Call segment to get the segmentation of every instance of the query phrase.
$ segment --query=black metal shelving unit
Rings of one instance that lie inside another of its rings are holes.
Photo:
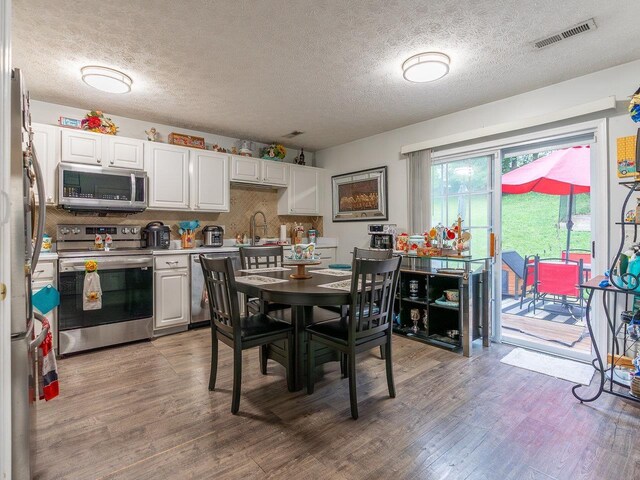
[[[633,307],[635,295],[640,295],[640,275],[635,275],[628,273],[617,275],[616,269],[621,255],[624,248],[626,227],[633,226],[634,230],[633,242],[638,242],[638,223],[625,221],[625,215],[629,201],[635,193],[640,191],[640,180],[631,182],[620,182],[620,185],[629,189],[622,206],[620,221],[615,223],[621,227],[621,238],[619,247],[610,269],[611,274],[608,286],[600,286],[601,282],[607,278],[601,275],[593,278],[581,286],[588,292],[586,308],[586,322],[596,356],[592,363],[599,375],[599,383],[597,391],[589,397],[582,396],[577,392],[583,385],[575,385],[572,389],[573,395],[582,402],[592,402],[599,398],[603,392],[639,403],[640,399],[629,392],[630,380],[625,379],[619,367],[621,358],[634,349],[638,345],[638,340],[630,340],[627,335],[626,324],[618,321],[620,309],[628,310]],[[596,292],[602,293],[602,306],[607,322],[609,337],[606,347],[607,363],[603,357],[594,334],[590,311]],[[624,336],[620,338],[621,329]]]

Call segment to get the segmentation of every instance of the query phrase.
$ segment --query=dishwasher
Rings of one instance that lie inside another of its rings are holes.
[[[191,254],[191,315],[189,328],[195,328],[203,326],[208,326],[210,322],[210,313],[204,281],[204,277],[200,263],[199,254]],[[224,252],[206,253],[206,257],[215,258],[231,257],[234,271],[241,269],[239,252],[235,251],[231,252]],[[239,304],[242,311],[244,304],[242,298],[239,298]]]

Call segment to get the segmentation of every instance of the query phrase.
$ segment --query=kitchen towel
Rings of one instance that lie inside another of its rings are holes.
[[[95,270],[85,273],[83,292],[83,310],[98,310],[102,308],[102,293],[100,281],[100,277]]]
[[[59,395],[59,387],[57,367],[55,356],[53,348],[52,335],[49,322],[46,317],[41,317],[43,329],[48,327],[49,330],[44,340],[39,347],[40,353],[39,355],[41,368],[40,375],[40,393],[39,398],[48,401]]]

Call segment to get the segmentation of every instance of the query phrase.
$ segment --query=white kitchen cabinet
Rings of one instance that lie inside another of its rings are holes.
[[[106,135],[85,131],[61,128],[61,162],[67,162],[94,165],[103,165],[103,140]]]
[[[155,295],[154,306],[154,330],[159,330],[170,327],[183,326],[189,325],[190,317],[190,307],[189,274],[188,268],[170,268],[162,270],[156,270],[154,274],[155,280],[154,291]]]
[[[120,168],[139,170],[144,169],[144,141],[135,139],[113,136],[104,136],[105,153],[104,156],[106,166]]]
[[[288,182],[288,177],[289,165],[284,163],[270,160],[262,160],[262,183],[271,185],[282,186],[287,186]]]
[[[191,209],[201,211],[228,212],[230,208],[229,160],[228,155],[221,153],[203,150],[191,149],[191,160],[192,164],[190,181],[191,189]]]
[[[145,142],[144,153],[144,164],[149,180],[149,186],[148,205],[150,209],[179,210],[189,210],[190,206],[189,195],[189,156],[190,152],[188,148],[152,142]]]
[[[231,173],[230,177],[231,181],[235,181],[251,183],[261,183],[262,179],[262,160],[257,158],[232,155],[231,158]]]
[[[60,150],[59,145],[60,128],[52,125],[48,125],[32,123],[33,141],[33,145],[37,154],[37,158],[42,171],[44,181],[45,199],[46,203],[50,205],[56,203],[57,193],[56,189],[57,181],[57,165],[59,162],[59,154]]]
[[[278,215],[320,215],[321,182],[322,176],[322,170],[316,168],[296,165],[289,165],[289,178],[288,187],[284,190],[280,191],[278,202]]]

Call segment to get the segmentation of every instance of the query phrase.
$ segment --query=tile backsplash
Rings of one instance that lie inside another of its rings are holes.
[[[277,216],[277,209],[278,191],[274,189],[260,188],[248,186],[232,185],[230,192],[231,212],[213,213],[148,210],[144,212],[130,215],[116,215],[102,216],[81,214],[77,215],[55,207],[47,207],[46,231],[55,241],[56,227],[60,224],[93,224],[100,223],[108,225],[137,225],[143,227],[149,222],[158,220],[171,227],[171,239],[179,239],[177,222],[189,220],[199,220],[201,227],[210,224],[225,226],[225,239],[233,239],[238,234],[249,234],[250,217],[257,211],[263,211],[266,217],[268,225],[267,237],[278,237],[280,224],[287,224],[287,235],[290,236],[291,228],[295,222],[303,225],[305,229],[315,228],[321,237],[323,230],[323,218],[312,216]],[[202,236],[198,234],[196,238],[200,240]]]

